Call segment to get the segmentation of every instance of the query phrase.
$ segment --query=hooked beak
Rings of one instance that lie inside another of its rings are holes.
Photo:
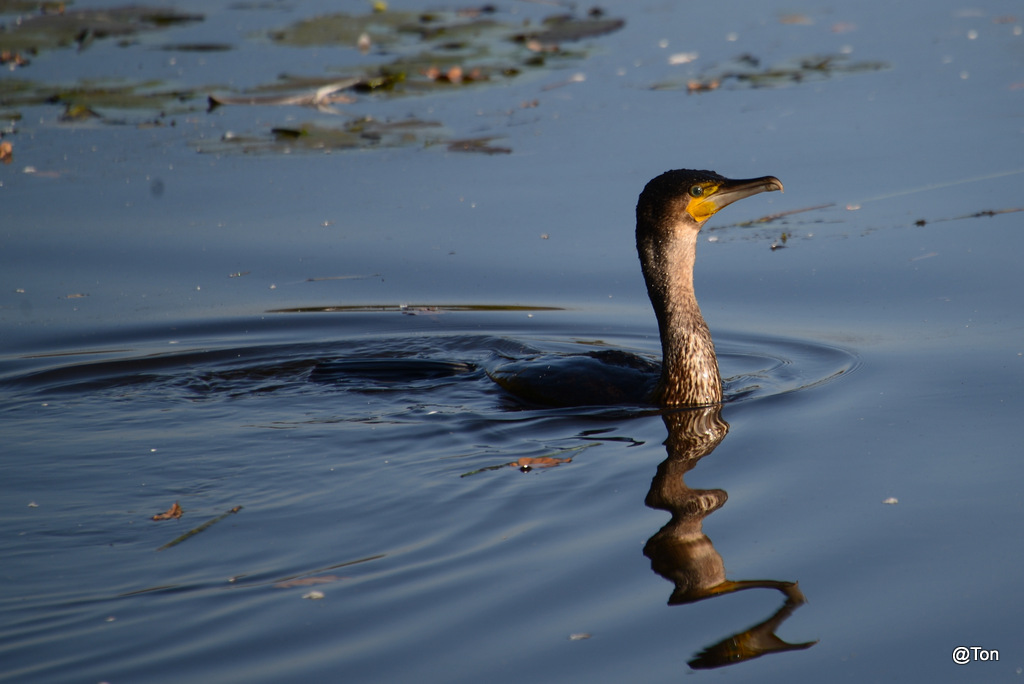
[[[699,222],[703,222],[719,210],[737,201],[763,192],[778,191],[783,191],[783,184],[775,176],[766,176],[752,179],[732,180],[727,179],[712,192],[708,192],[704,196],[691,200],[687,208],[688,213]]]

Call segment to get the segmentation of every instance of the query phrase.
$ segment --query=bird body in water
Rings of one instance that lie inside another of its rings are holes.
[[[510,358],[500,355],[484,369],[488,377],[523,402],[548,406],[655,405],[666,407],[698,407],[718,405],[722,400],[722,385],[713,341],[696,299],[693,282],[697,240],[702,225],[718,211],[736,201],[759,193],[784,189],[780,181],[772,176],[740,180],[728,179],[711,171],[677,170],[665,172],[648,183],[640,195],[636,209],[636,243],[647,290],[658,321],[662,351],[662,364],[621,350],[597,350],[584,353]],[[346,359],[318,364],[309,377],[316,382],[333,382],[346,377],[370,377],[381,380],[442,378],[476,372],[476,365],[404,357],[377,359]]]
[[[602,351],[553,359],[523,361],[504,365],[489,372],[490,377],[513,394],[532,403],[559,406],[625,404],[653,404],[669,407],[693,407],[714,405],[722,402],[722,386],[713,341],[696,299],[693,282],[697,238],[702,225],[719,210],[736,201],[762,192],[784,190],[781,182],[773,176],[739,180],[727,179],[712,171],[676,170],[664,173],[650,181],[640,195],[636,210],[636,244],[648,292],[658,323],[663,356],[660,370],[655,364],[624,352]]]

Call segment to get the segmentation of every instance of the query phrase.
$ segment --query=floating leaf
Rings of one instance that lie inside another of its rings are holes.
[[[192,111],[200,108],[199,102],[192,102],[198,94],[187,90],[167,89],[161,81],[84,81],[72,86],[57,86],[25,80],[11,79],[0,79],[0,101],[9,106],[25,106],[47,104],[58,104],[66,107],[61,120],[74,122],[94,118],[109,124],[139,123],[119,117],[113,110],[121,112],[144,112],[149,116],[156,118],[171,114]]]
[[[357,48],[361,37],[365,35],[369,37],[372,43],[379,46],[389,46],[400,40],[402,27],[416,24],[418,16],[415,12],[372,12],[359,15],[347,13],[339,13],[314,17],[299,21],[285,28],[270,32],[270,37],[273,41],[286,45],[297,47],[326,46],[345,46]]]
[[[564,464],[571,463],[574,457],[587,448],[597,446],[596,442],[558,450],[549,455],[537,457],[522,457],[515,461],[498,465],[485,467],[463,474],[459,477],[466,477],[489,471],[502,469],[511,467],[516,468],[525,473],[537,468],[549,468]],[[562,454],[573,454],[564,458]]]
[[[140,6],[127,6],[101,9],[89,9],[66,11],[60,13],[38,14],[23,18],[12,27],[0,33],[0,50],[19,51],[42,51],[77,44],[83,48],[94,40],[110,37],[122,37],[183,23],[202,21],[204,15],[184,13],[168,8],[156,8]]]
[[[271,39],[282,44],[304,47],[316,46],[345,47],[366,53],[372,48],[386,59],[375,66],[365,67],[359,88],[368,91],[396,93],[414,92],[446,85],[465,85],[489,81],[499,76],[510,78],[520,74],[525,68],[543,66],[543,58],[538,58],[537,52],[559,52],[557,44],[602,35],[621,28],[625,22],[617,19],[580,19],[563,15],[550,18],[535,30],[524,31],[521,18],[515,17],[506,21],[496,17],[496,9],[488,7],[469,11],[393,12],[375,12],[364,14],[339,13],[310,18],[270,33]]]
[[[514,462],[509,464],[509,466],[517,468],[523,472],[527,472],[535,468],[548,468],[572,462],[572,458],[536,457],[523,457]]]
[[[154,515],[151,519],[155,521],[159,521],[173,519],[180,519],[183,514],[183,510],[177,501],[164,513]]]

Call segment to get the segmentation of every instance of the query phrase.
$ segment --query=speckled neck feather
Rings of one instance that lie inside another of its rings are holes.
[[[663,356],[661,375],[653,397],[654,401],[665,406],[706,406],[721,403],[722,387],[713,341],[696,299],[693,284],[693,271],[700,225],[685,212],[685,193],[689,179],[685,176],[676,177],[670,172],[651,181],[641,195],[637,208],[637,247],[649,295],[658,320]]]

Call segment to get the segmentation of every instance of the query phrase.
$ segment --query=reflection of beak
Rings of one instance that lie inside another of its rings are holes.
[[[699,221],[705,220],[718,211],[732,203],[759,193],[773,191],[783,191],[783,184],[773,175],[753,179],[727,180],[720,185],[716,191],[703,197],[692,200],[688,208],[691,215]]]

